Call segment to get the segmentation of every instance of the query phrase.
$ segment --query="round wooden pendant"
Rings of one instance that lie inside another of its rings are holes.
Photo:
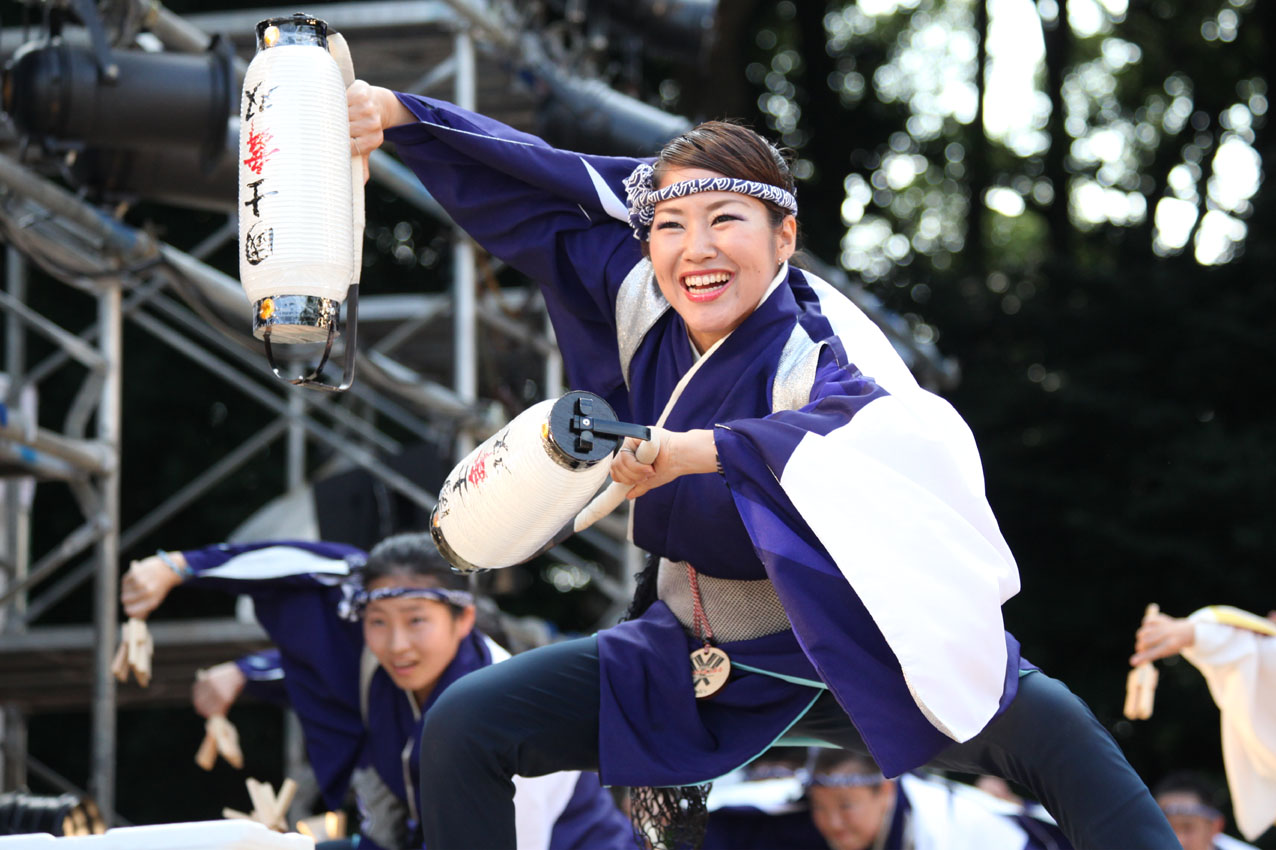
[[[726,684],[731,670],[731,662],[726,652],[715,646],[707,645],[690,653],[694,694],[698,700],[713,696]]]

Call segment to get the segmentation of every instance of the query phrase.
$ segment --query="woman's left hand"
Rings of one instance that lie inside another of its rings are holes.
[[[645,465],[637,459],[635,452],[641,441],[628,437],[612,463],[611,474],[614,481],[631,487],[626,494],[626,499],[634,499],[685,474],[716,472],[717,458],[713,432],[706,429],[678,432],[652,427],[653,437],[659,441],[659,450],[654,461]]]
[[[192,703],[197,713],[206,718],[216,715],[225,716],[244,688],[247,682],[245,675],[235,662],[224,662],[206,670],[200,671],[192,687]]]

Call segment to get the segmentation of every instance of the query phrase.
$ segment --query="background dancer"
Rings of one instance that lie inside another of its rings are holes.
[[[812,819],[832,850],[960,850],[1066,850],[1069,846],[1053,825],[1020,814],[1018,808],[970,786],[907,773],[894,781],[885,778],[871,759],[857,753],[828,749],[820,751],[805,781]]]
[[[550,148],[538,139],[443,102],[355,83],[349,92],[353,152],[367,154],[389,138],[438,201],[484,247],[540,283],[573,386],[603,395],[621,418],[665,428],[655,464],[643,467],[625,450],[612,465],[613,478],[632,487],[634,542],[660,558],[641,578],[632,620],[588,638],[537,649],[464,680],[446,694],[427,721],[422,789],[426,840],[435,849],[510,846],[514,839],[510,776],[597,768],[606,784],[681,786],[710,780],[746,763],[789,732],[870,753],[891,777],[924,763],[1004,776],[1033,789],[1078,847],[1165,848],[1177,844],[1164,817],[1105,729],[1064,685],[1020,662],[1017,642],[1001,627],[1000,604],[1018,590],[1017,569],[984,497],[981,466],[969,429],[949,405],[920,388],[879,330],[833,287],[788,263],[797,245],[796,201],[786,161],[771,145],[746,128],[711,121],[668,143],[653,169],[633,159],[586,156]],[[708,666],[697,687],[692,683],[689,652]],[[458,814],[477,805],[484,819]]]
[[[1229,606],[1207,606],[1182,619],[1159,613],[1146,618],[1136,634],[1136,652],[1130,659],[1131,666],[1180,654],[1201,672],[1219,709],[1224,764],[1239,832],[1249,840],[1256,840],[1272,826],[1276,816],[1276,611],[1264,618]]]
[[[338,809],[351,786],[361,806],[360,849],[421,848],[416,788],[421,769],[421,724],[441,695],[464,675],[509,656],[474,626],[475,604],[465,584],[438,555],[428,535],[400,535],[383,540],[368,554],[345,544],[294,542],[223,545],[158,555],[136,563],[123,578],[121,598],[128,616],[147,617],[182,580],[252,596],[256,616],[278,647],[288,700],[301,722],[309,756],[327,806]],[[517,844],[518,848],[609,848],[633,846],[630,826],[594,775],[563,772],[536,779],[516,778]],[[479,810],[467,809],[467,816],[480,816]]]
[[[1191,771],[1179,771],[1168,775],[1156,784],[1153,793],[1185,850],[1256,850],[1253,846],[1223,834],[1225,797],[1214,784],[1198,773]]]

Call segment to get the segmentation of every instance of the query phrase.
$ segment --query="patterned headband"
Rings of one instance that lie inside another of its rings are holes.
[[[466,591],[435,587],[386,587],[368,591],[363,589],[361,581],[346,582],[344,589],[346,596],[338,605],[338,614],[342,619],[353,622],[361,621],[368,604],[375,601],[398,598],[419,598],[430,599],[462,608],[474,605],[474,596]]]
[[[865,787],[876,786],[886,781],[885,776],[879,772],[865,774],[859,773],[840,773],[836,774],[822,773],[809,773],[804,777],[803,786],[808,787]]]
[[[1160,806],[1167,817],[1180,816],[1203,817],[1209,819],[1219,818],[1223,815],[1218,809],[1203,803],[1196,804],[1172,804]]]
[[[706,191],[728,191],[747,195],[777,205],[796,217],[798,207],[794,195],[785,189],[770,184],[741,179],[725,177],[700,178],[675,183],[658,190],[653,189],[654,168],[643,162],[638,165],[624,182],[628,206],[628,218],[636,239],[646,241],[649,237],[650,227],[654,220],[654,209],[656,204],[662,201]]]
[[[747,765],[743,771],[745,781],[753,781],[786,778],[787,779],[799,775],[800,769],[777,764]]]

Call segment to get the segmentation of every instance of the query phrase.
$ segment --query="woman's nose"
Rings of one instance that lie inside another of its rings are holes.
[[[717,251],[711,228],[697,225],[691,225],[687,232],[687,238],[686,253],[689,259],[701,259],[714,256]]]

